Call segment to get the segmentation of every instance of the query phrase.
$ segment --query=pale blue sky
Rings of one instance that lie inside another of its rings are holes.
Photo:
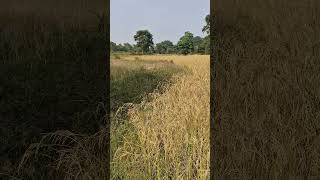
[[[195,36],[199,36],[203,37],[202,28],[205,24],[205,17],[210,11],[210,0],[110,0],[111,7],[110,12],[110,26],[111,30],[110,35],[112,41],[118,44],[128,42],[131,44],[135,43],[133,37],[137,30],[141,30],[148,29],[153,35],[154,43],[158,43],[164,40],[170,40],[175,43],[176,43],[186,30],[192,32]]]

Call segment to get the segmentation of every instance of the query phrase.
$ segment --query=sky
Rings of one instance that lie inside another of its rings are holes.
[[[136,44],[133,37],[138,30],[149,30],[153,36],[153,40],[155,44],[165,40],[169,40],[176,43],[182,35],[183,36],[186,31],[190,31],[195,36],[199,36],[203,37],[202,28],[205,24],[205,17],[210,11],[210,0],[110,0],[111,7],[110,12],[110,36],[112,41],[118,44],[121,43],[125,43]]]

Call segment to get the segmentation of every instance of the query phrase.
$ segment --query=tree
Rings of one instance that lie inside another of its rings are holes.
[[[193,44],[193,34],[189,32],[185,32],[184,36],[181,37],[177,44],[177,49],[178,47],[179,52],[185,55],[186,55],[193,52],[194,47]]]
[[[210,54],[210,34],[211,18],[210,14],[205,17],[206,24],[203,28],[202,30],[204,34],[205,32],[207,35],[203,40],[203,46],[205,50],[205,54]]]
[[[132,52],[133,50],[132,44],[131,46],[129,43],[124,43],[123,45],[125,52]]]
[[[134,46],[133,44],[133,52],[136,54],[138,54],[142,52],[142,49],[135,44]]]
[[[153,42],[153,37],[151,33],[147,30],[139,30],[138,32],[137,30],[135,37],[134,35],[134,39],[137,43],[137,46],[141,49],[143,54],[146,53],[150,52],[150,50],[154,43]]]
[[[125,48],[122,44],[118,44],[117,49],[117,51],[124,52],[125,52]]]
[[[117,51],[117,44],[111,41],[110,42],[110,50],[114,52],[115,51]]]
[[[209,35],[204,38],[203,39],[202,45],[201,45],[204,49],[204,53],[206,54],[210,54],[210,36]]]
[[[206,25],[203,27],[202,32],[204,33],[208,33],[206,34],[210,35],[210,21],[211,19],[210,14],[205,17]]]
[[[154,54],[155,52],[155,48],[152,44],[152,46],[150,46],[149,51],[150,54]]]
[[[199,53],[203,54],[205,50],[204,46],[203,45],[203,38],[199,37],[201,36],[197,36],[193,38],[193,44],[194,48],[193,52],[195,53]]]
[[[173,53],[174,51],[174,46],[172,42],[168,40],[161,42],[157,44],[156,45],[156,52],[160,54],[166,54]]]

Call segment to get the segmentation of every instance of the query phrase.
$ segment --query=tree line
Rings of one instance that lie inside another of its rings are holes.
[[[125,52],[135,54],[185,54],[183,55],[192,54],[210,54],[210,15],[207,15],[205,18],[206,25],[202,28],[202,32],[207,35],[205,37],[195,36],[189,31],[185,32],[183,36],[179,40],[176,45],[169,40],[166,40],[156,44],[154,44],[153,39],[153,35],[147,30],[138,30],[134,36],[134,39],[137,43],[132,45],[128,43],[121,44],[117,44],[113,42],[110,42],[110,48],[111,52]]]

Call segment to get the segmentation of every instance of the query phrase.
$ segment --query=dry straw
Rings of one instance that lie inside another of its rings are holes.
[[[217,60],[217,103],[216,125],[213,134],[214,158],[214,167],[212,167],[212,173],[215,179],[317,179],[320,175],[319,166],[320,158],[319,123],[320,71],[319,52],[319,1],[311,0],[295,0],[287,1],[265,0],[247,0],[241,1],[229,0],[216,2],[214,9],[215,27],[214,42],[215,52],[214,56]]]
[[[113,155],[112,164],[112,178],[121,177],[125,179],[209,179],[209,87],[210,83],[209,78],[209,56],[143,56],[139,58],[157,61],[162,60],[171,60],[177,64],[186,66],[190,71],[190,73],[174,77],[174,83],[167,87],[166,91],[162,94],[152,93],[152,101],[139,104],[129,112],[129,123],[133,126],[133,131],[125,134],[123,145],[118,148]],[[134,57],[127,57],[129,59]]]

